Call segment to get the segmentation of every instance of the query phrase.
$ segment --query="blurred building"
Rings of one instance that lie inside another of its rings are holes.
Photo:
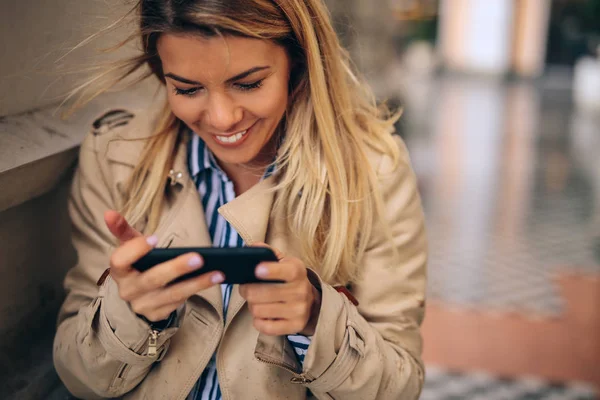
[[[453,70],[475,73],[501,75],[510,72],[525,76],[539,76],[543,71],[545,64],[547,35],[551,4],[550,0],[519,0],[515,1],[497,0],[442,0],[440,6],[439,46],[444,65]]]
[[[392,39],[397,23],[390,11],[389,4],[385,1],[343,0],[325,0],[331,13],[334,25],[344,46],[350,51],[353,61],[361,72],[370,78],[382,73],[395,56],[395,47]]]

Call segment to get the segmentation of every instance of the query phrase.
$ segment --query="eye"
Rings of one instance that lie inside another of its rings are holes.
[[[186,96],[191,97],[198,93],[201,89],[201,88],[181,89],[182,88],[173,87],[174,93],[177,95],[182,95]]]
[[[259,80],[253,83],[239,83],[235,84],[238,88],[240,90],[245,91],[249,91],[257,89],[261,87],[263,83],[264,79]]]

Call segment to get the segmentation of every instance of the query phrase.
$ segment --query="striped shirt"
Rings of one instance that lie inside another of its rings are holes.
[[[210,236],[214,247],[244,247],[244,241],[229,222],[218,213],[218,208],[234,199],[235,195],[233,183],[226,174],[218,165],[214,156],[198,135],[193,134],[188,147],[188,169],[200,195]],[[187,400],[218,400],[222,398],[217,375],[215,353],[187,398]],[[294,349],[299,362],[302,363],[310,343],[310,338],[300,335],[288,335],[287,337]],[[223,298],[223,312],[225,320],[233,286],[230,284],[220,284]],[[264,177],[268,177],[273,171],[273,167],[268,168]]]

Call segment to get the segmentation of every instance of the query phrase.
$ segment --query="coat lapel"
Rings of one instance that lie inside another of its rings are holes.
[[[246,244],[250,246],[257,242],[264,242],[266,235],[274,197],[273,190],[275,179],[273,175],[263,180],[247,191],[230,202],[220,207],[218,211],[236,230],[244,240]]]
[[[212,247],[212,243],[206,222],[205,216],[200,197],[188,171],[187,162],[187,145],[185,140],[179,147],[173,166],[173,170],[181,174],[181,178],[177,179],[170,187],[173,199],[163,225],[158,229],[171,235],[173,239],[169,247]],[[197,293],[199,297],[203,298],[215,308],[222,318],[223,312],[221,287],[217,285]]]
[[[234,228],[240,235],[248,246],[250,246],[257,242],[265,242],[274,196],[273,189],[275,182],[275,178],[272,174],[232,201],[219,208],[218,211]],[[226,324],[232,320],[242,307],[245,301],[239,293],[238,285],[235,285],[230,300]]]

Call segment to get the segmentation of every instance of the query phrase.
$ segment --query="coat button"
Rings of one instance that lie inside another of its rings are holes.
[[[179,171],[176,171],[172,169],[169,171],[168,178],[170,181],[171,186],[175,186],[177,184],[181,184],[180,180],[183,178],[183,173]]]

